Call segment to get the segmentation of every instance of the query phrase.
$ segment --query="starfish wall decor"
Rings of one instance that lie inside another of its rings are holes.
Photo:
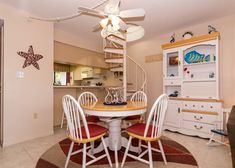
[[[26,59],[25,60],[25,61],[23,65],[23,68],[30,66],[31,64],[36,68],[39,70],[40,68],[39,69],[39,64],[36,62],[43,58],[43,56],[39,54],[34,54],[33,46],[31,45],[30,44],[28,51],[29,52],[25,52],[21,51],[17,52],[17,54]]]

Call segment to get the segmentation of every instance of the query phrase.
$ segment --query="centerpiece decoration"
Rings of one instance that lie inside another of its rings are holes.
[[[128,102],[124,102],[123,93],[124,88],[122,87],[108,87],[110,88],[106,88],[107,92],[108,92],[105,98],[105,100],[104,104],[107,105],[126,105],[127,103]]]

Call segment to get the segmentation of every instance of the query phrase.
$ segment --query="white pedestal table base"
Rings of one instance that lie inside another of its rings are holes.
[[[118,150],[120,150],[122,146],[126,148],[128,141],[128,139],[124,137],[121,136],[121,118],[113,118],[115,119],[110,119],[110,121],[108,121],[109,135],[109,137],[107,137],[104,139],[107,146],[110,150],[114,151],[115,155],[115,160],[116,168],[120,167],[119,166],[118,161]],[[95,154],[100,152],[104,150],[103,147],[102,142],[98,147],[94,148],[94,149],[93,153]],[[139,147],[130,146],[130,148],[129,150],[133,152],[139,153]]]

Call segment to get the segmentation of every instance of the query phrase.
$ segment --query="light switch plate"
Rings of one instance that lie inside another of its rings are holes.
[[[22,71],[17,71],[16,76],[19,78],[24,78],[24,72]]]

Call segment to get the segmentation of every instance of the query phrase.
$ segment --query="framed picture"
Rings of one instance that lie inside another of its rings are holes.
[[[179,62],[178,56],[172,56],[174,57],[169,57],[169,65],[178,65],[178,60]]]

